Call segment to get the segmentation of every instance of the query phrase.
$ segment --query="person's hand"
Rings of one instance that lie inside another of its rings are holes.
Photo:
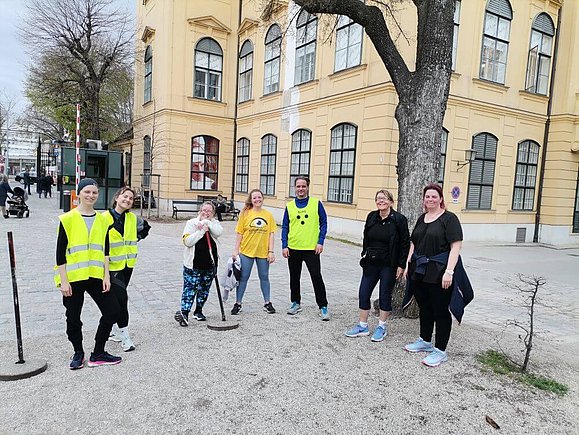
[[[442,279],[442,287],[443,289],[447,289],[451,286],[453,278],[453,276],[449,274],[449,273],[445,271],[445,272]]]
[[[234,251],[232,254],[232,257],[234,261],[236,260],[239,254],[239,252],[238,251]]]
[[[269,252],[267,258],[268,263],[271,264],[275,262],[275,256],[273,252]]]
[[[61,292],[64,297],[68,297],[72,296],[72,290],[71,286],[69,282],[62,282],[60,288],[60,290]]]
[[[398,267],[396,273],[396,279],[398,280],[404,276],[405,276],[405,269],[401,268],[403,267]]]
[[[290,248],[283,248],[282,251],[282,255],[284,258],[288,258],[290,256],[289,249]]]
[[[111,277],[107,274],[105,274],[105,276],[103,279],[103,291],[101,292],[105,293],[109,291],[111,287],[110,278]]]
[[[315,250],[315,254],[318,255],[322,253],[323,251],[323,245],[319,244],[317,244]]]

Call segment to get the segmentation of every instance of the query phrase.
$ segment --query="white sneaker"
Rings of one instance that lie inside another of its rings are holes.
[[[124,327],[126,328],[119,328],[119,335],[121,339],[123,351],[127,352],[135,350],[135,346],[128,333],[128,327]]]
[[[119,328],[115,325],[111,331],[108,340],[115,342],[121,342],[122,340],[121,336],[120,335]]]

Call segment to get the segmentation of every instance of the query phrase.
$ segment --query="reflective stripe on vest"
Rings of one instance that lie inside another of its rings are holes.
[[[137,220],[136,215],[131,212],[125,212],[124,235],[122,235],[115,229],[111,227],[109,231],[110,252],[109,263],[109,267],[110,271],[117,271],[122,270],[126,267],[134,268],[136,264],[136,260],[138,251],[137,244]],[[114,218],[109,210],[103,213],[110,227],[114,222]]]
[[[288,248],[299,250],[314,250],[318,242],[320,230],[319,225],[319,220],[318,207],[319,201],[315,198],[310,197],[305,208],[297,208],[295,201],[291,201],[287,206],[289,221]]]
[[[96,213],[89,235],[88,228],[83,218],[76,208],[60,216],[59,219],[66,233],[68,241],[66,252],[66,271],[68,282],[76,282],[86,280],[90,278],[104,279],[104,248],[108,227],[106,221],[100,213]],[[61,280],[57,265],[55,268],[55,285],[60,286]]]

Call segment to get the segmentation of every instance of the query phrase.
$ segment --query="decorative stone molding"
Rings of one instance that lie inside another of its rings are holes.
[[[211,16],[203,16],[201,17],[191,18],[186,21],[190,24],[189,25],[201,27],[223,33],[224,34],[231,34],[231,29],[221,22],[215,18]]]
[[[155,33],[155,29],[152,28],[148,26],[145,26],[145,28],[142,34],[140,39],[145,43],[148,43],[153,37]]]

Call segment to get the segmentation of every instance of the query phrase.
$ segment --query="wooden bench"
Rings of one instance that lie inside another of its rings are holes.
[[[200,200],[172,200],[172,206],[173,210],[172,217],[178,220],[178,213],[198,213],[204,201]]]

